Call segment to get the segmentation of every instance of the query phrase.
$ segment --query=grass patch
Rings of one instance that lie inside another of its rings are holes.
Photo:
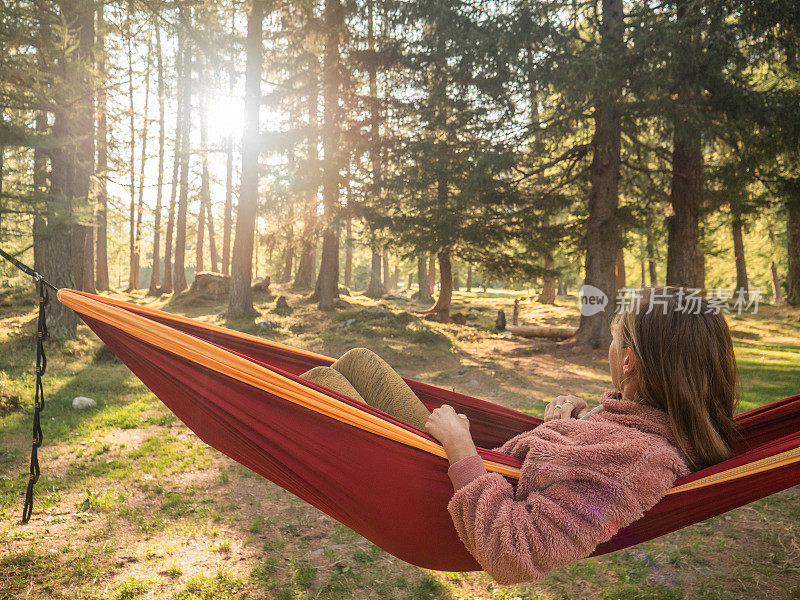
[[[221,570],[214,575],[194,577],[185,582],[182,588],[171,597],[175,600],[228,600],[239,597],[239,592],[244,588],[244,583],[240,578]]]
[[[52,589],[49,575],[56,567],[57,562],[54,556],[44,553],[39,553],[32,550],[19,553],[12,553],[0,558],[0,598],[10,598],[15,595],[24,593],[28,590],[35,590],[40,594]]]
[[[147,592],[147,585],[143,580],[136,578],[130,578],[121,582],[116,588],[114,596],[115,600],[130,600],[144,596]]]
[[[371,306],[354,310],[348,310],[335,315],[330,327],[319,334],[322,339],[328,341],[341,336],[351,336],[376,338],[384,340],[404,340],[413,344],[430,345],[438,345],[445,349],[449,349],[453,346],[450,338],[440,332],[433,329],[429,323],[406,311],[394,312],[388,308]]]

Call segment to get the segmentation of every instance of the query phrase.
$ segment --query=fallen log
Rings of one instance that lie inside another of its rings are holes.
[[[507,330],[515,335],[528,338],[534,337],[538,337],[554,339],[566,339],[575,335],[577,329],[567,329],[555,327],[549,327],[522,325],[510,325]]]

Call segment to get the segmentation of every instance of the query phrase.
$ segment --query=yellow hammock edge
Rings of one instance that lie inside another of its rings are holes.
[[[134,337],[157,347],[188,359],[207,368],[352,426],[443,458],[448,458],[442,446],[415,433],[304,385],[205,341],[125,310],[123,301],[109,299],[111,306],[69,289],[60,289],[57,298],[67,306],[90,317],[112,325]],[[800,447],[718,473],[672,488],[667,494],[679,493],[777,468],[800,461]],[[203,323],[203,327],[282,349],[290,350],[311,357],[328,359],[328,357],[214,325]],[[520,469],[484,459],[486,470],[519,480]],[[168,313],[163,313],[175,321],[197,325],[197,321]],[[136,305],[151,315],[163,314],[159,311]]]

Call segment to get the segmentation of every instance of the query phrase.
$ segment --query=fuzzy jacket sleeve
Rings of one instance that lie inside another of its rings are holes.
[[[689,471],[677,450],[662,437],[641,432],[615,423],[571,420],[554,420],[514,438],[502,447],[506,452],[524,459],[516,492],[504,477],[495,473],[483,473],[459,487],[447,506],[460,539],[484,569],[500,584],[510,584],[542,578],[551,570],[590,554],[598,544],[609,539],[621,528],[638,519],[664,496],[678,477]]]

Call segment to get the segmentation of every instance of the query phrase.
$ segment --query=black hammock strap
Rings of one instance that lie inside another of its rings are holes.
[[[33,435],[30,465],[30,472],[23,509],[22,522],[27,523],[32,513],[33,507],[33,489],[40,476],[40,469],[38,459],[38,449],[43,441],[43,435],[41,427],[40,416],[45,400],[42,378],[46,370],[47,364],[43,341],[48,335],[45,314],[45,308],[49,300],[49,292],[42,280],[37,280],[37,286],[39,294],[39,310],[37,323],[36,352],[36,373],[34,415],[33,420]]]
[[[46,355],[44,349],[44,341],[48,336],[46,321],[46,307],[49,301],[49,288],[57,292],[55,287],[44,279],[39,273],[20,262],[1,249],[0,255],[35,280],[39,297],[39,307],[37,323],[36,348],[36,379],[34,401],[33,434],[29,476],[23,509],[22,522],[27,523],[31,516],[33,508],[33,489],[40,476],[40,469],[38,459],[38,448],[42,445],[43,435],[41,427],[40,414],[44,407],[45,399],[42,378],[45,373],[47,364]]]

